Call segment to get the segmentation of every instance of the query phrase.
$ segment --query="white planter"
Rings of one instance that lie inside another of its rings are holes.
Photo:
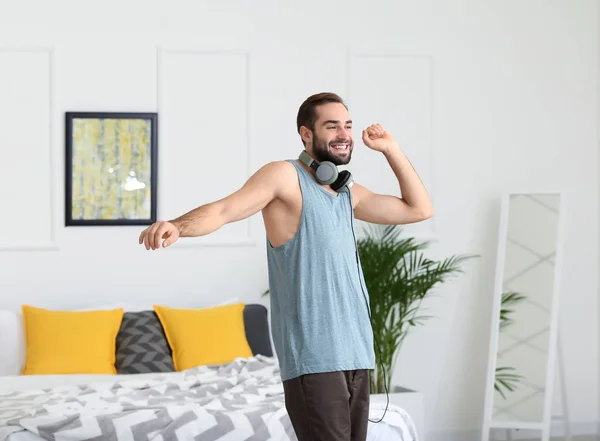
[[[392,389],[389,394],[389,406],[393,405],[403,409],[411,416],[416,428],[419,441],[425,441],[425,427],[424,404],[424,398],[422,393],[417,391],[397,386],[390,388]],[[371,401],[385,404],[387,399],[385,392],[378,394],[371,394]]]

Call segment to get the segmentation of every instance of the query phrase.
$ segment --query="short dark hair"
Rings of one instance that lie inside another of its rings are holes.
[[[300,134],[300,127],[305,126],[314,132],[314,127],[317,117],[316,113],[316,108],[321,105],[331,103],[339,103],[344,105],[348,110],[348,107],[340,96],[334,93],[328,92],[323,92],[321,93],[315,94],[307,98],[301,105],[298,111],[297,118],[297,129]]]

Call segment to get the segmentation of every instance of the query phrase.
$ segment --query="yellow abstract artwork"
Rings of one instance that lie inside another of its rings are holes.
[[[70,151],[70,169],[69,196],[71,222],[103,224],[127,224],[150,223],[153,219],[155,192],[153,177],[155,152],[155,118],[117,117],[100,117],[72,115],[69,121]]]

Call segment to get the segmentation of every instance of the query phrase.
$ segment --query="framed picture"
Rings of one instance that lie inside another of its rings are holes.
[[[111,225],[148,225],[156,221],[157,205],[157,141],[157,113],[80,112],[66,112],[65,213],[65,226],[86,225],[94,226]]]

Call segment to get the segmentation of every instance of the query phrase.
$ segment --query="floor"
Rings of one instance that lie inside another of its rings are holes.
[[[575,436],[571,437],[571,441],[600,441],[600,436],[593,435],[589,435],[587,436]],[[565,439],[561,436],[554,438],[550,438],[551,441],[564,441]],[[539,441],[539,438],[535,439],[534,437],[534,439],[520,440],[518,441]]]
[[[600,441],[600,436],[593,435],[589,435],[587,436],[580,436],[572,437],[572,441]],[[551,438],[552,441],[554,441],[554,440],[558,441],[562,439],[564,440],[564,438]]]

